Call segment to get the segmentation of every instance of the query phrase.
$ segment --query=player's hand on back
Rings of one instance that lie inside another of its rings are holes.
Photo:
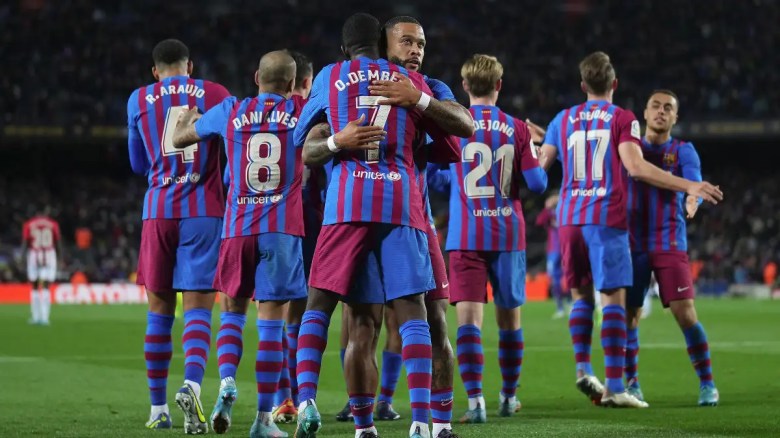
[[[710,203],[716,204],[723,199],[723,194],[719,187],[711,184],[708,182],[704,181],[702,182],[693,182],[687,190],[687,194],[692,196],[701,198]]]
[[[385,138],[387,133],[380,126],[364,125],[366,115],[361,115],[358,119],[351,121],[340,131],[334,135],[334,141],[339,148],[343,150],[370,150],[379,148],[379,142]]]
[[[395,75],[396,80],[375,80],[368,86],[371,95],[380,96],[387,98],[380,103],[382,104],[397,106],[407,108],[414,108],[420,99],[422,92],[415,87],[409,78],[401,74]]]
[[[186,126],[195,122],[202,116],[199,112],[198,107],[192,107],[187,110],[180,113],[177,122],[177,126]]]
[[[531,133],[531,137],[534,143],[541,144],[544,140],[545,135],[547,131],[540,126],[532,122],[530,119],[526,119],[525,121],[528,126]]]
[[[688,219],[692,219],[695,215],[698,209],[699,204],[697,196],[688,195],[686,198],[685,209],[686,207],[687,217]]]

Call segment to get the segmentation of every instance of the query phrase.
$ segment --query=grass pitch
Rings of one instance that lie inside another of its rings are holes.
[[[574,366],[566,320],[550,320],[553,309],[551,303],[531,303],[522,308],[526,346],[519,395],[524,407],[515,418],[497,418],[500,375],[496,359],[497,334],[491,305],[487,307],[483,340],[486,366],[484,382],[489,422],[483,425],[455,425],[460,437],[571,436],[577,437],[780,436],[780,302],[702,299],[696,303],[709,337],[715,381],[721,393],[721,405],[715,408],[697,408],[698,381],[685,353],[685,342],[671,315],[663,312],[657,302],[652,315],[642,322],[640,334],[640,381],[651,408],[639,411],[597,408],[574,388]],[[182,419],[172,399],[183,378],[183,357],[180,341],[182,322],[178,319],[174,331],[174,352],[168,389],[174,424],[173,431],[150,431],[143,428],[149,412],[142,348],[146,309],[142,306],[58,306],[53,308],[51,327],[28,326],[29,309],[25,306],[0,306],[0,437],[54,436],[59,437],[139,437],[183,435]],[[320,437],[354,436],[352,423],[335,423],[334,414],[345,404],[346,396],[338,356],[338,318],[334,318],[328,351],[325,356],[318,403],[325,422]],[[247,436],[255,413],[254,348],[257,344],[254,320],[247,321],[244,358],[238,373],[239,396],[229,436]],[[409,411],[403,374],[394,405],[404,418],[397,422],[377,422],[382,437],[407,437]],[[203,406],[210,412],[218,390],[215,340],[203,387]],[[462,414],[466,404],[462,383],[456,375],[455,420]],[[597,332],[594,336],[594,370],[603,375],[602,355]],[[455,321],[451,311],[451,339],[454,345]],[[215,334],[218,321],[215,308],[213,327]],[[294,426],[282,425],[291,434]]]

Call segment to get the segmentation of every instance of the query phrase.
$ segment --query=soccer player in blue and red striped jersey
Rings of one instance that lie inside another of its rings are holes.
[[[449,148],[442,149],[450,156],[429,156],[429,148],[419,148],[415,155],[418,173],[418,182],[425,207],[425,219],[430,225],[427,230],[428,244],[437,288],[425,294],[428,322],[430,326],[434,361],[431,400],[431,412],[433,423],[432,436],[438,438],[456,437],[451,428],[453,389],[453,352],[448,336],[446,313],[449,295],[449,283],[446,272],[446,267],[433,223],[428,195],[427,174],[427,159],[444,163],[460,160],[460,144],[453,140]],[[420,71],[427,46],[423,28],[415,18],[408,16],[397,16],[387,21],[383,27],[380,49],[385,51],[388,60],[411,71]],[[384,317],[386,332],[386,344],[382,353],[381,388],[376,407],[375,417],[379,420],[397,420],[401,417],[393,408],[392,403],[402,365],[402,343],[394,310],[391,306],[386,306]],[[441,109],[423,113],[442,129],[453,135],[469,136],[474,132],[473,120],[468,110],[458,103],[449,87],[441,81],[425,76],[425,81],[433,93],[433,98],[441,103]],[[420,91],[401,82],[387,81],[377,81],[377,85],[370,86],[371,93],[387,97],[400,104],[404,99],[415,103],[419,98]],[[341,422],[351,418],[349,404],[336,416]],[[367,279],[359,279],[368,287],[381,288],[381,284],[370,285]],[[343,351],[347,348],[348,337],[343,335],[341,339]],[[344,325],[349,324],[345,318]]]
[[[285,312],[286,316],[285,333],[283,340],[283,349],[285,360],[281,377],[274,400],[274,409],[272,413],[275,423],[291,423],[297,419],[297,404],[296,357],[298,332],[300,327],[300,321],[306,306],[306,299],[288,301]],[[323,204],[320,191],[324,188],[324,173],[322,169],[304,166],[302,180],[302,198],[304,229],[304,235],[302,243],[303,263],[304,272],[307,282],[316,241],[322,222],[322,214]],[[289,49],[285,51],[294,59],[296,64],[295,87],[292,92],[292,96],[298,96],[304,100],[308,99],[311,90],[313,79],[313,65],[307,56],[299,52]]]
[[[141,246],[139,253],[137,282],[146,287],[149,304],[146,335],[144,347],[152,408],[147,428],[171,428],[166,398],[167,376],[172,353],[171,330],[174,321],[178,290],[183,293],[184,321],[185,383],[176,395],[176,401],[185,413],[185,433],[206,433],[207,425],[199,399],[200,389],[209,352],[211,335],[211,311],[215,299],[213,285],[219,249],[218,243],[224,209],[224,200],[219,159],[219,144],[217,140],[202,141],[181,149],[173,147],[173,133],[179,115],[193,107],[204,113],[230,94],[219,84],[190,77],[193,65],[189,58],[189,50],[181,41],[170,39],[157,44],[152,53],[154,64],[152,72],[157,82],[134,90],[128,101],[128,142],[131,166],[136,173],[148,175],[149,187],[144,198]]]
[[[516,396],[523,355],[523,335],[520,320],[520,307],[525,301],[525,224],[519,192],[522,178],[532,192],[541,193],[546,189],[547,175],[539,165],[529,129],[525,123],[501,111],[495,104],[502,84],[503,66],[494,56],[476,54],[466,61],[461,69],[464,90],[470,95],[470,109],[476,130],[474,135],[461,140],[462,160],[450,166],[450,215],[446,246],[450,259],[450,302],[456,306],[458,318],[457,347],[458,366],[468,395],[468,409],[460,421],[464,423],[485,423],[486,408],[482,387],[483,355],[481,336],[484,306],[487,301],[487,284],[490,280],[495,292],[496,316],[499,332],[499,361],[503,382],[500,396],[500,416],[511,416],[521,408]]]
[[[672,175],[645,161],[642,156],[639,124],[633,113],[612,104],[612,96],[618,83],[608,55],[602,52],[593,52],[580,62],[581,88],[587,95],[587,101],[560,112],[548,127],[542,148],[542,165],[547,169],[556,158],[562,162],[563,174],[558,211],[558,218],[564,276],[575,301],[569,320],[570,332],[575,351],[577,388],[594,402],[604,405],[641,408],[649,406],[627,392],[623,380],[626,339],[625,289],[633,284],[632,268],[627,227],[625,169],[630,177],[658,187],[685,192],[715,203],[722,198],[721,190],[708,183],[691,181]],[[594,375],[590,361],[591,335],[593,326],[594,288],[601,292],[603,311],[601,334],[606,370],[606,389]]]
[[[543,227],[547,233],[546,255],[547,259],[546,272],[550,279],[552,295],[556,303],[556,311],[553,316],[554,319],[559,319],[564,317],[570,307],[571,297],[567,290],[564,289],[561,261],[560,243],[556,213],[558,203],[559,195],[556,193],[550,195],[545,202],[545,206],[537,217],[535,222],[537,226]]]
[[[285,303],[306,297],[306,288],[302,255],[302,237],[304,231],[301,202],[302,163],[299,149],[292,144],[293,132],[304,104],[303,98],[292,96],[296,67],[294,59],[284,50],[266,53],[261,59],[255,77],[259,90],[258,96],[241,100],[231,96],[199,118],[195,110],[185,113],[174,137],[175,146],[182,147],[203,139],[220,137],[224,140],[231,178],[218,268],[214,283],[224,294],[221,322],[226,331],[218,338],[221,383],[220,394],[212,416],[212,426],[217,433],[224,433],[231,423],[230,410],[237,395],[235,376],[242,349],[242,329],[250,298],[256,301],[259,338],[256,360],[256,371],[258,402],[257,415],[249,436],[257,438],[288,436],[275,425],[271,413],[284,362],[282,346],[284,337]]]
[[[416,178],[415,149],[424,146],[426,119],[421,114],[435,104],[422,76],[380,58],[378,44],[380,33],[378,19],[360,12],[348,18],[342,31],[344,52],[351,60],[326,66],[315,78],[312,94],[296,130],[296,144],[303,144],[311,128],[325,116],[334,133],[325,143],[307,143],[304,147],[304,162],[317,164],[333,161],[333,170],[326,198],[324,226],[319,237],[311,272],[309,300],[300,331],[298,356],[299,414],[296,437],[314,436],[322,423],[314,402],[329,320],[339,299],[344,299],[350,311],[350,345],[346,352],[347,383],[357,436],[376,436],[372,413],[375,390],[378,378],[372,355],[384,303],[395,307],[398,315],[412,408],[411,437],[429,437],[431,366],[431,343],[429,326],[426,321],[423,293],[434,288],[420,189]],[[413,84],[422,92],[418,101],[408,106],[386,106],[380,97],[371,95],[368,88],[372,80],[392,80]],[[368,133],[360,150],[341,150],[337,137],[342,130],[353,129],[370,119],[374,127],[382,128]],[[355,287],[355,274],[362,268],[374,271],[381,280],[382,289]]]
[[[627,292],[627,308],[628,339],[626,351],[626,378],[629,392],[639,398],[643,398],[638,379],[639,325],[644,299],[650,284],[651,274],[655,275],[663,307],[669,307],[684,335],[691,362],[700,380],[699,406],[716,406],[720,398],[713,380],[707,336],[698,318],[694,303],[694,288],[687,252],[686,218],[693,218],[701,202],[699,198],[680,192],[660,189],[641,182],[628,179],[628,223],[632,252],[634,274],[633,285]],[[678,119],[679,101],[674,92],[667,90],[656,90],[649,97],[644,113],[647,129],[641,145],[645,159],[666,171],[692,181],[702,181],[700,159],[692,143],[671,137],[671,131]]]

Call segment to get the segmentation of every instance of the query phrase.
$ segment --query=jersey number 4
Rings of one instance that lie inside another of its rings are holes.
[[[173,106],[168,109],[166,116],[163,130],[162,147],[163,156],[180,155],[183,163],[191,163],[195,160],[195,155],[198,151],[198,142],[183,148],[176,148],[173,144],[173,138],[176,125],[180,114],[188,110],[188,106],[183,106]]]
[[[587,166],[587,155],[589,142],[595,140],[596,144],[593,150],[591,176],[593,181],[601,181],[604,176],[604,163],[606,154],[610,139],[610,130],[604,129],[596,129],[587,131],[581,130],[575,131],[568,137],[567,144],[567,149],[573,149],[574,167],[574,180],[579,181],[586,180]]]
[[[475,161],[478,154],[480,156],[479,163],[464,177],[464,187],[467,198],[491,198],[495,197],[495,187],[493,184],[483,185],[479,185],[479,181],[489,173],[493,165],[500,163],[499,171],[500,179],[500,193],[503,198],[507,198],[510,192],[514,154],[514,145],[510,144],[503,145],[494,151],[486,144],[478,142],[471,142],[466,145],[462,152],[462,161],[465,163],[471,163]]]

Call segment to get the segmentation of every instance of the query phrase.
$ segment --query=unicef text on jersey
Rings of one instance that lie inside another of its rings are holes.
[[[590,189],[576,188],[571,190],[571,197],[602,197],[606,195],[607,191],[603,186],[598,188],[588,188]]]
[[[162,182],[163,186],[167,186],[175,184],[183,184],[188,183],[196,184],[200,179],[200,173],[189,173],[189,172],[182,176],[172,176],[164,177]]]

